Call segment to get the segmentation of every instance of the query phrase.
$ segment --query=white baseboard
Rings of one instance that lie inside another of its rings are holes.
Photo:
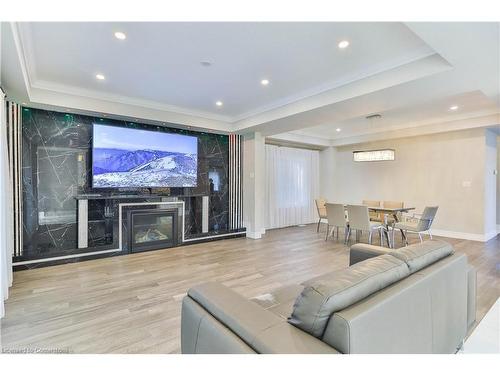
[[[490,232],[485,235],[485,242],[490,240],[491,239],[495,237],[499,234],[498,227],[497,225],[497,229]]]
[[[485,242],[496,236],[499,233],[495,231],[485,234],[481,234],[462,232],[449,231],[445,230],[436,229],[432,229],[431,231],[433,235],[444,237],[469,240],[476,241]]]
[[[258,239],[262,238],[262,231],[251,231],[247,230],[246,233],[246,237],[253,239]]]

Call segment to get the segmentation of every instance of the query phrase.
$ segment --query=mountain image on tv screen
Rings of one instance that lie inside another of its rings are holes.
[[[92,176],[94,188],[113,188],[184,187],[195,187],[197,183],[197,157],[198,141],[196,137],[177,134],[110,126],[106,125],[93,124]]]

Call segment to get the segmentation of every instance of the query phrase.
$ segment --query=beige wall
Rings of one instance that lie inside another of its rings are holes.
[[[475,129],[447,133],[368,143],[360,145],[337,147],[333,157],[328,157],[329,150],[322,151],[322,173],[333,172],[322,178],[322,193],[332,201],[347,203],[359,203],[364,199],[404,201],[406,206],[416,206],[415,212],[421,212],[426,205],[436,205],[440,207],[433,228],[447,235],[458,237],[465,235],[469,238],[482,239],[491,227],[491,211],[486,214],[485,205],[487,197],[491,200],[491,187],[485,190],[486,173],[490,173],[491,165],[486,166],[486,156],[491,162],[492,148],[491,141],[487,152],[485,129]],[[396,153],[396,160],[391,162],[352,162],[352,150],[366,150],[392,147]],[[334,160],[333,165],[329,166],[330,160]]]

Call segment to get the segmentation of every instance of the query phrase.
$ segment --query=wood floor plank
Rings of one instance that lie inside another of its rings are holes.
[[[348,267],[348,247],[335,240],[324,241],[324,232],[317,234],[315,225],[267,231],[263,239],[253,240],[244,238],[230,239],[175,248],[18,272],[14,273],[14,283],[6,307],[6,317],[1,320],[0,345],[4,348],[62,348],[74,353],[180,353],[180,314],[182,298],[191,286],[207,281],[221,282],[247,297],[253,297],[290,283],[298,283],[330,271]],[[496,238],[485,243],[453,239],[445,239],[454,245],[456,250],[468,254],[469,262],[478,270],[478,293],[477,316],[479,321],[500,295],[500,239]]]

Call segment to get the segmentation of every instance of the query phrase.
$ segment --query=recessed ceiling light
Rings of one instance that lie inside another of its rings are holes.
[[[269,80],[267,79],[263,79],[262,78],[261,83],[263,86],[267,86],[269,84]]]
[[[117,39],[121,40],[125,40],[126,38],[126,34],[122,32],[118,32],[120,31],[116,32],[115,31],[114,35]]]
[[[96,75],[95,77],[99,80],[104,80],[105,78],[106,77],[102,74],[96,74]]]
[[[348,47],[350,43],[348,42],[350,41],[344,40],[338,43],[338,47],[341,49],[344,49]]]
[[[340,132],[341,130],[341,128],[336,128],[336,132]]]
[[[459,107],[457,105],[453,105],[452,107],[451,105],[449,109],[452,111],[454,111],[458,109]]]
[[[224,104],[223,103],[222,101],[216,101],[215,105],[216,103],[216,106],[220,107]]]

